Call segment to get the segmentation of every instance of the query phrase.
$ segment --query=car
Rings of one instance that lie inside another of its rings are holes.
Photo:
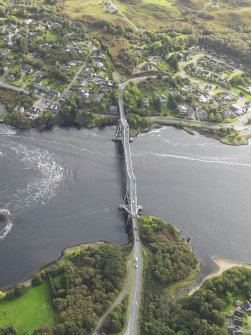
[[[136,258],[135,256],[135,262],[139,261],[138,260],[137,256]]]
[[[137,230],[137,226],[135,226],[135,230]]]
[[[137,235],[136,240],[137,241],[139,241],[139,237]]]
[[[135,268],[137,269],[138,268],[138,264],[135,264]]]

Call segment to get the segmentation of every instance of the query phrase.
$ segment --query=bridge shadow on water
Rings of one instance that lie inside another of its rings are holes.
[[[124,203],[124,200],[126,192],[126,175],[125,160],[123,147],[122,142],[115,142],[115,151],[117,158],[116,162],[117,164],[118,175],[120,182],[121,187],[120,188],[120,192],[121,196],[118,200],[118,206]],[[130,227],[128,226],[129,222],[128,219],[128,214],[124,211],[120,211],[124,219],[126,227],[126,232],[127,230],[129,240],[131,240],[130,235]]]
[[[121,185],[120,189],[121,197],[121,202],[119,203],[123,203],[126,191],[126,175],[125,160],[124,155],[123,146],[121,142],[116,142],[115,145],[116,154],[118,158],[116,161],[118,169],[118,173],[120,181],[121,181],[120,185]]]

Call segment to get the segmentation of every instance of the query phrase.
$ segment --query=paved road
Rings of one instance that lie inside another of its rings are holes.
[[[142,274],[143,266],[141,250],[141,243],[140,238],[138,232],[138,222],[137,218],[133,218],[134,236],[135,241],[134,248],[134,264],[133,281],[132,290],[131,295],[132,293],[129,309],[130,307],[130,313],[126,330],[124,335],[137,335],[139,315],[141,298],[142,278]]]
[[[90,50],[87,56],[85,61],[81,66],[77,72],[74,76],[70,83],[68,85],[65,90],[61,95],[56,102],[57,103],[59,103],[60,99],[63,99],[64,97],[69,91],[77,79],[79,75],[83,70],[86,66],[88,60],[91,52],[93,50]]]
[[[17,87],[17,86],[5,83],[2,81],[0,81],[0,87],[1,87],[13,90],[18,92],[22,92],[26,94],[29,94],[30,92],[30,91],[23,89],[25,88]]]

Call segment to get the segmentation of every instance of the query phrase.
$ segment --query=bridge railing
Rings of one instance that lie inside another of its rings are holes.
[[[127,182],[127,190],[129,210],[132,216],[136,215],[138,210],[137,197],[137,193],[136,178],[133,171],[132,160],[130,146],[130,141],[129,126],[127,122],[123,117],[120,121],[121,123],[120,128],[121,126],[122,144],[123,142],[125,161],[126,168]]]

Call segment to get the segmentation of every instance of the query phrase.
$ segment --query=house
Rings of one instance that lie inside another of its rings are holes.
[[[33,69],[25,64],[21,64],[20,71],[23,72],[30,74],[33,72]]]
[[[82,64],[81,61],[77,60],[72,60],[68,62],[68,65],[71,66],[78,66]]]
[[[228,95],[224,97],[224,101],[229,102],[233,100],[231,99],[233,99],[231,94],[228,94]]]
[[[82,75],[87,78],[91,78],[93,75],[91,72],[86,69],[87,70],[83,70]]]
[[[135,53],[141,53],[141,52],[143,49],[143,47],[136,47],[135,49]]]
[[[6,49],[8,50],[0,50],[0,54],[1,56],[5,56],[9,54],[10,50]]]
[[[42,71],[37,71],[34,75],[33,77],[37,79],[42,78],[44,74],[43,73]]]
[[[93,93],[95,94],[90,94],[90,98],[95,101],[98,102],[100,102],[102,99],[104,95],[103,93]]]
[[[59,67],[61,71],[66,71],[70,70],[70,65],[62,64],[60,64]]]
[[[251,92],[251,86],[249,86],[245,89],[246,91],[247,92],[250,94]]]
[[[85,80],[82,80],[80,84],[82,85],[80,86],[84,86],[84,87],[88,85],[88,81],[84,79]]]
[[[58,97],[60,96],[60,93],[50,88],[50,86],[45,85],[41,83],[35,83],[33,86],[35,89],[41,91],[45,93],[53,96]]]
[[[246,312],[251,310],[251,305],[249,301],[245,300],[241,306],[241,307],[245,312],[246,310]]]
[[[103,58],[104,54],[103,56],[103,51],[101,50],[96,50],[98,51],[94,52],[93,57],[96,58]]]
[[[149,56],[148,59],[150,62],[157,63],[161,61],[162,60],[161,57],[157,56]]]
[[[8,74],[7,76],[7,80],[10,81],[14,81],[15,80],[15,76],[12,74]]]
[[[186,67],[187,70],[192,71],[195,69],[195,64],[193,63],[189,63]]]
[[[116,6],[112,3],[108,3],[107,5],[106,3],[106,10],[110,13],[114,14],[118,12],[118,10]]]
[[[34,119],[38,116],[40,111],[39,109],[35,107],[31,107],[26,113],[30,118]]]
[[[95,82],[103,82],[101,81],[105,82],[106,80],[106,78],[104,76],[100,75],[98,75],[94,74],[93,77],[95,80]]]
[[[93,46],[92,42],[87,40],[83,42],[83,45],[89,47]]]
[[[147,98],[143,98],[142,101],[143,102],[143,106],[147,106],[148,108],[149,104],[149,99]]]
[[[183,93],[184,92],[191,92],[192,91],[192,87],[190,86],[185,86],[181,89]]]
[[[60,93],[52,89],[50,89],[48,93],[49,94],[53,96],[58,97],[61,95]]]
[[[245,110],[239,106],[235,104],[234,104],[230,106],[230,109],[238,116],[239,116],[245,113]],[[250,306],[250,311],[251,309],[251,304]]]
[[[240,309],[236,309],[234,312],[234,317],[241,318],[241,319],[245,316],[245,312]]]
[[[31,19],[26,19],[25,22],[28,26],[30,24],[34,21]]]
[[[36,39],[36,34],[32,32],[31,31],[28,35],[28,40],[33,41]]]
[[[185,105],[180,105],[182,106],[179,106],[179,112],[182,114],[187,114],[188,110],[187,107],[183,106]]]
[[[233,325],[237,326],[238,327],[242,327],[243,325],[243,321],[242,320],[238,318],[234,318],[233,321]]]
[[[145,63],[147,64],[142,65],[140,69],[143,71],[150,71],[155,68],[154,64],[149,63]]]
[[[188,107],[187,110],[187,114],[190,116],[192,116],[194,112],[194,109],[192,107]]]
[[[57,104],[53,104],[51,107],[51,109],[52,113],[57,114],[59,110],[58,107],[58,105]]]
[[[210,100],[208,98],[203,95],[199,95],[198,93],[197,97],[199,102],[202,103],[206,103]]]
[[[101,83],[100,85],[100,89],[106,92],[111,92],[113,89],[113,85],[109,83]]]
[[[5,34],[7,33],[7,28],[3,27],[1,27],[0,30],[0,34],[4,35]]]
[[[230,118],[232,116],[232,112],[230,110],[226,110],[222,112],[222,116],[225,118]]]
[[[206,85],[205,87],[205,91],[208,92],[212,89],[212,86],[210,85]]]
[[[197,118],[203,120],[203,119],[207,119],[208,117],[208,113],[204,110],[200,110],[202,111],[197,112]]]
[[[180,94],[180,91],[176,89],[175,88],[172,92],[173,95],[176,96]]]
[[[8,37],[7,35],[5,39],[8,46],[12,46],[13,44],[12,39],[12,35],[8,35]]]
[[[101,68],[105,67],[104,66],[104,64],[103,63],[99,61],[96,61],[92,64],[94,64],[94,66]]]
[[[164,103],[162,104],[167,103],[167,99],[165,95],[161,95],[159,98],[161,104]]]
[[[90,95],[88,91],[81,89],[78,90],[78,95],[84,98],[84,99],[88,99]]]
[[[118,107],[116,106],[111,106],[110,105],[109,110],[110,113],[115,115],[118,114]]]

